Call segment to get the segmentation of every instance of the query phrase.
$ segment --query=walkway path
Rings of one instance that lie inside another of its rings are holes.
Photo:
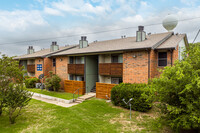
[[[96,93],[89,93],[78,98],[78,99],[82,99],[81,102],[74,102],[71,100],[67,100],[59,98],[54,97],[41,94],[35,93],[34,94],[32,97],[34,99],[39,100],[44,102],[53,104],[58,106],[67,107],[65,108],[70,107],[76,105],[83,102],[85,100],[96,96]]]

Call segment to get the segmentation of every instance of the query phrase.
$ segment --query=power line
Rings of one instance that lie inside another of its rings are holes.
[[[57,37],[46,38],[40,39],[30,40],[22,41],[14,42],[0,43],[0,45],[13,44],[23,43],[34,42],[49,40],[53,39],[66,38],[72,37],[85,35],[98,34],[103,33],[116,31],[125,30],[136,28],[138,27],[136,26],[132,27],[130,27],[122,28],[118,29],[108,30],[93,32],[83,33],[79,34],[69,35]],[[196,18],[191,18],[179,20],[179,22],[183,21],[187,21],[197,19],[199,19],[200,17],[194,17]],[[153,24],[143,25],[146,27],[157,25],[163,24],[161,23],[157,23]],[[172,22],[168,22],[171,23],[175,21],[170,21]]]

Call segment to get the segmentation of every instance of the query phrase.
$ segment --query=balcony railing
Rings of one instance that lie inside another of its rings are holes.
[[[71,74],[79,74],[83,75],[84,73],[84,64],[68,64],[68,73]]]
[[[35,73],[35,64],[31,65],[27,65],[27,72],[34,73]]]
[[[99,66],[99,74],[102,75],[115,75],[113,76],[117,75],[115,76],[121,76],[123,73],[123,63],[100,63]]]

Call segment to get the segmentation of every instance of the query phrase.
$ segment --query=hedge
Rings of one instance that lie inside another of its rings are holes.
[[[153,92],[150,87],[146,84],[134,84],[126,83],[122,83],[112,88],[111,93],[111,99],[112,103],[116,106],[120,106],[129,109],[130,107],[123,102],[122,99],[125,99],[126,103],[130,98],[134,99],[131,101],[131,106],[133,110],[137,111],[146,112],[151,109],[153,100]]]
[[[37,78],[29,78],[25,79],[25,82],[26,88],[35,88],[36,87],[36,83],[39,83],[41,81]]]

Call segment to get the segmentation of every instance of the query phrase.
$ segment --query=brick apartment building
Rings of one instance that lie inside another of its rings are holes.
[[[61,84],[63,89],[65,83],[65,90],[72,93],[80,86],[77,83],[77,88],[76,87],[76,83],[72,86],[75,86],[72,90],[69,89],[72,81],[79,81],[83,82],[82,87],[84,87],[86,93],[87,93],[94,89],[98,85],[97,90],[101,90],[102,86],[98,84],[118,84],[122,82],[127,83],[147,83],[149,79],[151,79],[160,75],[159,69],[162,69],[166,66],[172,66],[175,60],[181,60],[182,58],[181,53],[184,48],[188,46],[188,43],[186,34],[174,34],[173,32],[169,32],[156,34],[151,34],[146,35],[144,28],[141,25],[136,33],[136,37],[123,37],[119,39],[110,40],[104,41],[96,41],[89,44],[85,36],[82,36],[81,39],[77,45],[71,45],[63,47],[59,47],[54,41],[49,49],[43,49],[39,51],[35,52],[31,45],[28,50],[28,54],[14,58],[20,60],[20,64],[25,66],[29,76],[37,77],[41,74],[48,75],[48,71],[52,71],[59,76],[62,80]]]

